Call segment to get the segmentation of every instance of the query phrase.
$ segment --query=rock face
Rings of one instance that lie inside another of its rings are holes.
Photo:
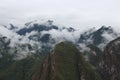
[[[96,72],[91,66],[88,62],[86,62],[82,54],[82,53],[79,52],[75,46],[68,42],[61,42],[60,44],[56,45],[55,50],[54,48],[53,52],[46,56],[46,57],[42,65],[39,77],[37,75],[37,78],[33,78],[33,80],[101,80],[100,77]],[[35,75],[34,77],[36,77]]]
[[[120,37],[110,42],[106,47],[104,51],[103,60],[102,68],[103,70],[103,74],[102,72],[103,76],[102,75],[103,79],[104,80],[120,80]]]
[[[94,28],[89,30],[90,31],[87,31],[82,34],[81,35],[79,39],[79,43],[84,43],[88,45],[91,44],[97,45],[97,46],[104,43],[107,44],[107,42],[110,42],[108,41],[110,40],[108,39],[113,40],[111,39],[109,37],[109,39],[106,38],[108,37],[108,36],[112,38],[114,39],[117,38],[118,35],[111,26],[107,27],[105,26],[103,26],[97,30],[94,30]]]

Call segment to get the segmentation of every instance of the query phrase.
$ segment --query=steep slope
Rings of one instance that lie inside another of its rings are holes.
[[[89,63],[93,65],[93,66],[97,68],[98,67],[101,60],[102,60],[103,52],[96,46],[92,44],[88,45],[88,46],[90,49],[91,50],[84,52],[88,54],[84,55],[87,56],[88,60]]]
[[[120,80],[120,37],[110,42],[106,47],[104,51],[103,59],[101,67],[103,69],[100,71],[104,71],[100,74],[104,74],[102,75],[103,79],[104,80]]]
[[[79,52],[75,46],[68,42],[62,42],[57,45],[56,46],[52,53],[48,54],[44,61],[42,65],[42,69],[41,69],[39,77],[35,78],[35,76],[34,76],[33,80],[101,80],[99,75],[98,74],[92,67],[88,62],[86,62],[82,54],[82,53]]]

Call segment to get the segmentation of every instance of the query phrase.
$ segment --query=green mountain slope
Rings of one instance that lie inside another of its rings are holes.
[[[46,57],[43,63],[42,68],[40,72],[41,72],[39,76],[39,78],[33,80],[84,80],[82,79],[87,80],[101,80],[100,76],[98,74],[92,66],[87,62],[85,60],[82,53],[80,53],[78,49],[71,43],[67,42],[62,42],[58,44],[57,44],[52,52],[48,55]]]

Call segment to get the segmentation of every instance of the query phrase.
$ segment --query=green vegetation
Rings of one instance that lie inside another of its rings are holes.
[[[56,45],[55,49],[56,57],[56,66],[57,64],[56,70],[57,74],[55,75],[57,75],[57,79],[55,80],[79,80],[83,78],[86,80],[101,80],[100,76],[99,75],[93,67],[89,63],[85,61],[83,54],[79,52],[79,51],[72,43],[66,42],[61,42],[60,44]]]
[[[31,80],[33,75],[37,72],[41,64],[42,58],[41,56],[37,55],[32,55],[34,56],[29,56],[26,58],[21,60],[13,61],[12,62],[6,61],[8,59],[6,56],[6,60],[4,58],[4,61],[1,57],[1,60],[4,62],[1,63],[0,61],[0,65],[4,65],[5,63],[5,66],[0,68],[0,80]]]
[[[63,42],[61,43],[57,45],[56,45],[55,49],[56,59],[56,63],[57,67],[56,65],[56,71],[57,79],[55,80],[79,80],[79,77],[77,69],[78,68],[76,63],[77,63],[76,57],[77,59],[76,53],[77,55],[78,51],[71,43],[65,42]]]

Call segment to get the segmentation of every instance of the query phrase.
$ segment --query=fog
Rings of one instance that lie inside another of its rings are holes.
[[[120,15],[119,17],[120,11],[120,4],[119,6],[120,0],[0,0],[0,25],[5,25],[11,23],[18,25],[22,24],[28,21],[30,21],[36,19],[46,19],[44,20],[51,19],[55,21],[53,22],[55,22],[62,25],[66,26],[70,26],[82,29],[93,27],[101,27],[102,25],[111,26],[119,28],[120,24]]]

